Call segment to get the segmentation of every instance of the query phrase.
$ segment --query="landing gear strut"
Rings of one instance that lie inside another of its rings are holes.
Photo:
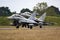
[[[29,25],[27,25],[28,27],[29,29]]]
[[[33,28],[33,24],[29,24],[28,27],[28,28],[32,29]]]
[[[19,28],[19,24],[18,20],[14,20],[13,24],[17,27],[15,28]]]
[[[22,27],[25,27],[26,29],[26,24],[24,23],[22,23]]]

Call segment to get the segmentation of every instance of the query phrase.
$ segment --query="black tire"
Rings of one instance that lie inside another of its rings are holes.
[[[16,26],[16,28],[19,28],[19,26]]]
[[[24,27],[24,25],[21,26]]]
[[[32,26],[30,26],[30,29],[32,29]]]
[[[40,27],[41,28],[42,28],[41,24]]]
[[[19,28],[19,25],[17,23],[16,28]]]

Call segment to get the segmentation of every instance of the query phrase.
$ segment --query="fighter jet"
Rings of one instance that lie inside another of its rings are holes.
[[[32,13],[26,12],[22,13],[19,13],[23,16],[26,17],[30,17]]]
[[[34,12],[28,19],[18,14],[13,14],[13,15],[8,17],[8,19],[14,20],[14,22],[12,22],[16,25],[14,26],[18,26],[15,28],[19,28],[19,25],[20,23],[23,24],[27,25],[25,24],[29,25],[33,24],[32,25],[36,23],[38,23],[34,21],[33,18],[33,16],[34,18],[36,13]],[[31,26],[30,28],[32,28]]]
[[[43,20],[45,19],[46,13],[43,14],[39,19],[39,23],[37,21],[33,21],[36,19],[34,18],[36,15],[36,13],[33,13],[28,19],[20,15],[18,15],[16,14],[9,17],[7,18],[17,20],[16,23],[16,28],[19,28],[19,23],[22,24],[29,26],[27,27],[31,29],[33,28],[31,27],[37,24],[41,24],[40,25],[40,29],[42,26]]]
[[[42,27],[42,26],[44,23],[44,21],[46,17],[46,13],[45,12],[42,16],[41,15],[39,19],[38,17],[35,21],[39,23],[41,29]]]

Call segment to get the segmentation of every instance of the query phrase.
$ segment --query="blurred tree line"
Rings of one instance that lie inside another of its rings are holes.
[[[7,7],[0,7],[0,16],[10,16],[12,14],[9,8]]]
[[[24,8],[20,11],[21,13],[28,12],[32,13],[34,11],[31,11],[31,10],[27,8]]]
[[[47,13],[47,16],[60,16],[60,12],[58,8],[54,6],[50,6],[49,8],[46,2],[40,2],[42,3],[37,3],[36,6],[33,7],[33,11],[29,10],[31,9],[25,8],[21,9],[20,13],[29,12],[31,13],[35,11],[41,15],[42,14],[45,12]],[[0,16],[9,16],[16,13],[17,12],[11,12],[9,8],[10,7],[0,7]]]
[[[49,8],[46,2],[43,2],[41,3],[36,4],[36,6],[34,6],[33,11],[38,11],[36,12],[40,14],[40,15],[45,12],[47,13],[47,16],[60,16],[60,12],[58,8],[54,6],[50,6]]]
[[[58,8],[53,6],[51,6],[47,8],[46,11],[47,15],[50,16],[60,16],[60,12]]]

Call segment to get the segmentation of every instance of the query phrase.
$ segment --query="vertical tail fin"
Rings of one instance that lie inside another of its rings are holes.
[[[47,13],[45,13],[41,16],[40,17],[38,20],[42,22],[45,20],[46,14]]]
[[[36,14],[36,12],[35,12],[32,14],[31,15],[28,19],[33,20],[35,20]]]

